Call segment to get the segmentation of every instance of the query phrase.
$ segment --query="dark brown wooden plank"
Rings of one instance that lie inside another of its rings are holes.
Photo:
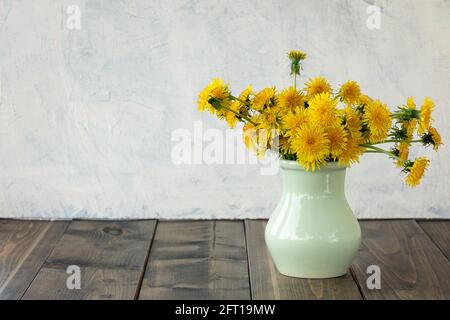
[[[34,278],[68,225],[68,222],[21,221],[17,220],[0,220],[0,299],[5,300],[13,300],[20,299]]]
[[[431,239],[440,249],[444,254],[450,261],[450,220],[429,220],[425,221],[423,220],[418,222],[420,226],[428,235]]]
[[[417,224],[414,220],[389,220],[381,221],[361,221],[363,243],[357,256],[352,265],[353,270],[364,296],[368,299],[450,299],[450,263],[437,247]],[[381,289],[368,289],[366,284],[367,278],[367,268],[370,264],[379,266],[381,273]]]
[[[159,222],[152,247],[148,264],[139,298],[144,299],[250,299],[250,293],[243,221],[185,221]]]
[[[145,267],[146,260],[155,229],[156,221],[152,220],[144,221],[73,221],[70,225],[23,297],[25,299],[132,299],[136,297]],[[67,278],[71,276],[65,272],[70,265],[80,266],[81,272],[81,289],[75,289],[69,290],[66,285]]]
[[[245,222],[250,275],[252,294],[253,299],[296,299],[300,300],[307,299],[361,299],[361,295],[357,286],[350,274],[350,273],[342,277],[327,279],[304,279],[289,277],[280,274],[273,263],[265,243],[264,236],[266,221],[258,220],[246,220]]]

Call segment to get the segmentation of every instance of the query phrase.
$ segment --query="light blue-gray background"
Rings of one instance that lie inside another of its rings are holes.
[[[348,79],[357,80],[368,95],[380,98],[392,107],[403,103],[410,94],[422,100],[425,95],[433,97],[437,103],[436,124],[447,142],[449,134],[450,75],[450,1],[441,0],[389,1],[302,1],[298,0],[212,1],[205,0],[167,1],[105,1],[0,0],[0,217],[67,218],[75,217],[94,218],[235,218],[268,216],[280,194],[280,177],[262,176],[257,165],[174,165],[171,161],[171,134],[177,127],[192,130],[194,121],[202,120],[204,129],[215,127],[225,130],[225,125],[205,114],[197,114],[195,101],[198,91],[214,76],[224,77],[237,92],[250,82],[257,89],[269,85],[289,85],[286,52],[293,47],[308,52],[303,79],[320,74],[328,77],[335,86]],[[357,215],[362,218],[417,217],[450,217],[449,142],[437,154],[430,150],[423,153],[432,159],[431,166],[421,186],[413,190],[407,188],[390,160],[378,155],[367,155],[349,171],[347,182],[348,198]],[[376,3],[381,9],[381,30],[370,30],[366,27],[367,7]],[[81,10],[81,30],[66,28],[68,5],[78,5]]]

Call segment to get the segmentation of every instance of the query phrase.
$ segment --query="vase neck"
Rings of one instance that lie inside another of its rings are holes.
[[[281,169],[283,180],[283,186],[284,192],[291,192],[311,194],[343,194],[344,192],[345,179],[346,167],[323,167],[319,170],[311,171],[305,171],[301,169],[287,168],[282,166]]]

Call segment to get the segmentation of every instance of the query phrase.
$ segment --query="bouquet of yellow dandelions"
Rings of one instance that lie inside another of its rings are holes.
[[[256,93],[250,85],[238,96],[232,95],[227,84],[221,79],[216,78],[199,94],[198,105],[200,111],[207,111],[226,121],[232,129],[239,122],[243,122],[243,139],[246,147],[253,150],[259,155],[264,155],[267,149],[277,152],[282,159],[295,160],[307,170],[315,170],[330,162],[337,162],[341,165],[348,166],[359,161],[359,157],[364,153],[382,153],[394,159],[397,165],[406,176],[405,182],[410,186],[418,185],[429,163],[428,158],[420,157],[413,160],[408,158],[410,146],[415,143],[433,147],[436,151],[442,143],[438,132],[432,125],[432,112],[436,104],[427,96],[418,110],[413,97],[408,98],[405,105],[399,106],[395,112],[391,112],[387,105],[362,93],[358,83],[354,81],[348,81],[341,85],[338,91],[334,91],[325,77],[319,76],[308,80],[302,89],[298,89],[297,82],[306,54],[295,50],[288,53],[290,64],[290,73],[293,78],[293,85],[279,92],[273,87],[267,87]],[[392,143],[391,149],[382,148],[377,145]]]

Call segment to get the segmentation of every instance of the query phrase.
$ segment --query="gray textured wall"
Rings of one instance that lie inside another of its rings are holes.
[[[225,125],[205,114],[197,114],[195,102],[198,91],[214,76],[223,76],[237,92],[250,82],[257,89],[267,85],[289,85],[285,53],[293,47],[308,52],[303,78],[321,74],[327,76],[335,86],[350,78],[359,81],[366,94],[381,98],[391,106],[403,103],[410,94],[422,99],[427,94],[437,102],[436,123],[446,141],[449,135],[450,78],[450,1],[441,0],[389,1],[308,1],[298,0],[218,1],[196,0],[175,1],[45,0],[36,1],[0,0],[0,217],[52,217],[126,218],[133,217],[195,218],[225,217],[234,218],[268,216],[280,194],[280,177],[260,175],[258,165],[174,165],[171,161],[171,134],[177,127],[192,130],[194,121],[202,120],[204,129],[218,127],[225,130]],[[389,160],[377,155],[367,155],[348,172],[347,191],[350,203],[359,217],[450,217],[449,146],[448,142],[438,154],[428,151],[432,164],[421,186],[412,190],[403,184],[397,170]],[[381,30],[371,30],[366,27],[367,7],[376,3],[381,9]],[[79,30],[67,29],[68,5],[79,5],[81,22]]]

